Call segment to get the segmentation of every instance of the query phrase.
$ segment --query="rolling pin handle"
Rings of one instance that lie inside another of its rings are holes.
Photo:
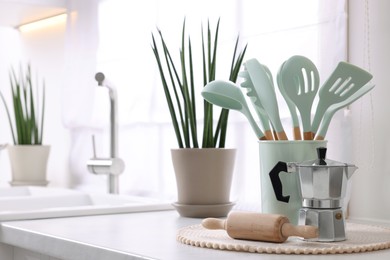
[[[225,229],[226,231],[226,220],[224,220],[213,218],[207,218],[202,221],[202,226],[207,229]]]
[[[290,223],[286,223],[282,225],[281,231],[282,235],[287,238],[287,237],[291,236],[295,236],[302,237],[306,239],[314,238],[318,237],[319,233],[318,228],[315,226],[295,226]]]

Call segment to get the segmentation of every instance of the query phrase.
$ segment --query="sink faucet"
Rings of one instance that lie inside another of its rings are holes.
[[[108,88],[109,92],[110,102],[110,158],[96,158],[95,144],[94,137],[92,138],[94,157],[90,159],[87,163],[87,167],[90,172],[96,174],[108,174],[108,192],[114,194],[119,194],[119,175],[124,171],[125,165],[123,160],[118,157],[118,124],[117,101],[117,95],[116,90],[112,85],[108,84],[104,74],[99,71],[95,76],[99,86],[103,86]]]

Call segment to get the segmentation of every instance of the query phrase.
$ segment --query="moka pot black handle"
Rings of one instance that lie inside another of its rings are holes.
[[[287,163],[285,162],[279,161],[270,172],[269,174],[271,181],[277,200],[280,201],[287,203],[289,202],[290,196],[283,196],[283,190],[282,183],[280,179],[279,173],[283,171],[285,172],[289,171],[287,169]]]

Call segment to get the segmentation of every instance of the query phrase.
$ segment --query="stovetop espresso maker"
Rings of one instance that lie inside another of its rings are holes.
[[[299,224],[317,226],[319,230],[319,234],[318,238],[313,240],[328,242],[346,240],[344,215],[342,210],[343,202],[346,192],[348,181],[357,168],[355,165],[348,164],[325,159],[326,155],[326,147],[317,148],[318,159],[299,163],[293,162],[278,162],[269,174],[277,200],[288,203],[289,196],[283,196],[283,189],[279,174],[281,172],[297,173],[299,180],[299,187],[302,197],[302,207],[299,211]]]

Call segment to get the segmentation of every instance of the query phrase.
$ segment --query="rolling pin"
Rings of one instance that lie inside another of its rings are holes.
[[[224,229],[231,238],[238,239],[272,242],[280,243],[286,241],[289,236],[298,236],[306,239],[318,237],[318,228],[314,226],[295,226],[290,223],[286,216],[274,214],[263,214],[251,212],[242,212],[231,212],[225,220],[213,218],[207,218],[202,221],[202,226],[207,229]]]

